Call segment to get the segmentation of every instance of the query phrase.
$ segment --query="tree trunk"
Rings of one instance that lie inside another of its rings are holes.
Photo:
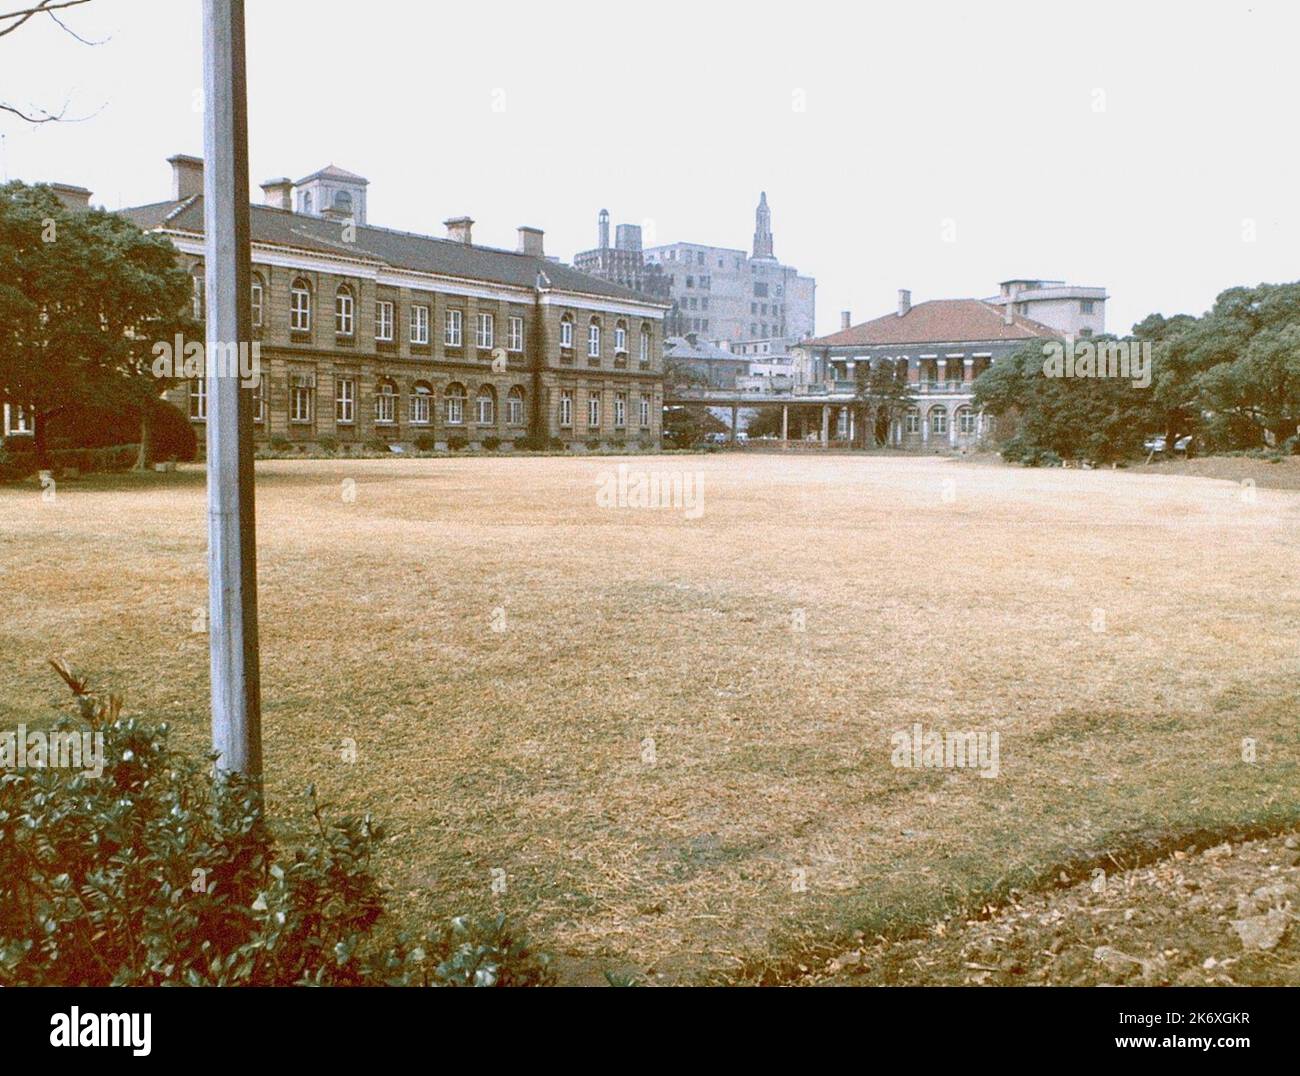
[[[152,409],[150,405],[150,401],[146,400],[142,407],[139,452],[135,466],[136,470],[148,470],[152,460]]]
[[[46,441],[46,428],[48,415],[52,413],[33,410],[33,440],[38,470],[51,470],[51,462]]]

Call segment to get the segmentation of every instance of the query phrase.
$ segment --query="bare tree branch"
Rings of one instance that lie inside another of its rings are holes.
[[[92,47],[102,43],[83,38],[64,23],[54,12],[91,2],[88,0],[40,0],[33,6],[0,14],[0,37],[13,33],[36,15],[47,14],[57,26],[80,43]],[[66,114],[69,102],[65,101],[63,106],[57,113],[40,108],[25,110],[15,105],[0,101],[0,113],[6,113],[17,117],[25,122],[36,125],[53,122],[82,122],[91,116],[69,118]]]
[[[44,14],[90,2],[90,0],[41,0],[35,6],[6,13],[0,13],[0,23],[10,22],[10,25],[0,26],[0,36],[4,36],[15,31],[30,19],[39,14]]]

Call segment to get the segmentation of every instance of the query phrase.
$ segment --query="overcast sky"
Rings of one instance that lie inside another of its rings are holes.
[[[1300,3],[1194,3],[866,4],[803,2],[467,3],[248,0],[251,180],[304,176],[330,161],[369,178],[369,223],[442,235],[446,216],[472,214],[477,242],[513,248],[519,224],[544,227],[547,252],[566,259],[595,244],[597,210],[647,227],[650,239],[749,248],[758,191],[767,190],[778,258],[817,278],[818,331],[833,331],[844,308],[858,321],[892,310],[900,286],[924,298],[992,295],[997,281],[1014,276],[1056,278],[1109,289],[1108,329],[1122,332],[1151,311],[1200,313],[1228,285],[1300,279],[1300,146],[1296,64]],[[108,208],[166,199],[170,193],[169,154],[202,152],[199,0],[95,0],[64,15],[69,26],[104,45],[83,46],[43,19],[0,41],[0,100],[90,116],[82,122],[29,127],[0,114],[5,177],[83,184]]]

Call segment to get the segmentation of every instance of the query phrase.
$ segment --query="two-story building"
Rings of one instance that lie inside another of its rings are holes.
[[[374,227],[365,222],[367,180],[331,165],[297,182],[278,178],[263,185],[265,204],[250,207],[253,337],[260,345],[261,385],[255,396],[255,440],[265,442],[457,446],[510,445],[527,437],[571,445],[611,444],[650,449],[659,445],[663,399],[662,323],[668,306],[545,257],[542,230],[521,226],[516,251],[475,245],[468,216],[446,220],[446,239]],[[141,227],[169,237],[195,282],[195,313],[204,313],[203,161],[180,154],[172,158],[173,198],[121,212]],[[187,411],[203,442],[206,384],[199,378],[169,395]]]
[[[853,399],[860,364],[905,363],[910,395],[916,402],[888,424],[888,443],[898,447],[927,450],[960,449],[976,444],[990,430],[988,418],[973,407],[973,381],[994,362],[1036,339],[1049,340],[1063,335],[1060,331],[1016,312],[1015,304],[976,299],[942,299],[912,304],[910,291],[901,289],[896,312],[853,326],[848,312],[843,313],[841,331],[806,341],[793,350],[797,356],[796,390],[826,392],[835,438],[855,440],[853,406],[845,401]]]

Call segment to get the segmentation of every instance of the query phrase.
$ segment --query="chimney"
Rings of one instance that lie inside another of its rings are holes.
[[[598,216],[599,249],[604,250],[609,248],[609,223],[610,217],[607,209],[601,209]]]
[[[911,307],[911,294],[909,289],[898,289],[898,316],[902,317],[910,311]]]
[[[443,222],[447,230],[447,239],[467,245],[471,245],[471,231],[474,221],[469,216],[464,216],[447,219]]]
[[[204,163],[202,158],[180,154],[167,158],[173,169],[173,200],[183,200],[203,193]]]
[[[65,208],[76,210],[84,210],[89,208],[89,201],[92,192],[84,187],[60,183],[52,183],[48,185]]]
[[[264,198],[264,206],[288,210],[292,209],[292,203],[291,199],[293,183],[288,177],[279,177],[265,182],[260,185]]]
[[[518,252],[525,255],[540,258],[544,257],[544,248],[543,241],[544,233],[542,229],[526,226],[521,226],[517,229],[518,241]],[[468,242],[468,233],[465,241]]]
[[[851,312],[847,310],[841,312],[841,330],[848,330],[851,326]]]

